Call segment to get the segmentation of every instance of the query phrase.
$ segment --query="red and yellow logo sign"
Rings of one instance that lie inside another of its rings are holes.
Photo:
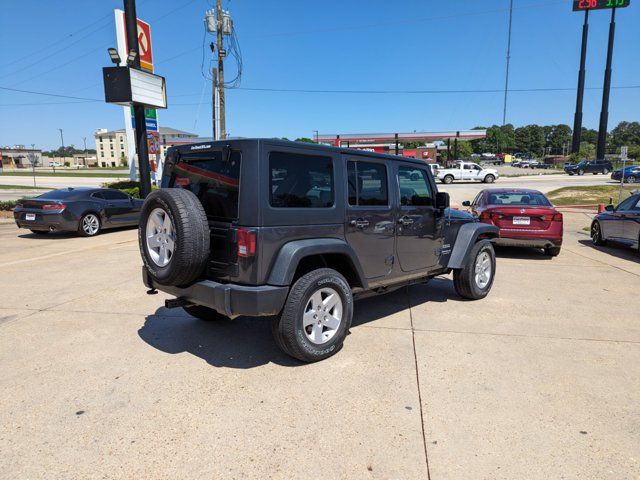
[[[153,72],[153,62],[151,38],[150,25],[142,20],[137,19],[138,48],[140,59],[140,67],[148,71]],[[123,11],[123,24],[126,25],[125,15]],[[126,50],[129,50],[126,40],[126,34],[125,39]]]

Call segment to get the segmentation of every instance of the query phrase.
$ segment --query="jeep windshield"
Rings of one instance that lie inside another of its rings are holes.
[[[236,150],[219,150],[188,153],[180,156],[172,171],[169,187],[175,187],[189,189],[197,196],[203,205],[208,218],[215,220],[229,221],[238,219],[238,206],[240,175],[241,153]]]

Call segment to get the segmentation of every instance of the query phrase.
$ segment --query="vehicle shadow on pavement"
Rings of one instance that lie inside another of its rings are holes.
[[[45,234],[25,233],[18,235],[18,238],[33,240],[45,240],[50,239],[48,240],[65,239],[72,238],[78,236],[75,232],[52,232]]]
[[[277,347],[271,333],[271,317],[240,317],[236,319],[206,322],[190,316],[180,308],[168,309],[161,307],[152,315],[147,316],[144,324],[138,331],[139,337],[152,347],[166,353],[175,354],[186,352],[201,358],[211,366],[245,369],[272,363],[290,367],[306,365],[288,356]]]
[[[456,293],[451,278],[435,278],[427,282],[400,288],[393,292],[356,301],[352,328],[368,323],[399,313],[411,307],[416,307],[428,302],[466,301]]]
[[[18,235],[18,238],[22,238],[32,240],[59,240],[77,237],[78,238],[83,238],[77,232],[63,231],[54,231],[46,234],[24,233]],[[102,231],[97,235],[93,237],[86,237],[89,238],[98,238],[103,235],[107,235],[111,233],[120,232],[133,229],[138,227],[127,226],[127,227],[110,228]]]
[[[276,345],[271,332],[271,318],[263,317],[240,317],[233,320],[227,320],[207,322],[193,318],[180,308],[172,309],[161,307],[153,314],[146,317],[144,325],[138,331],[139,337],[149,345],[165,353],[177,354],[186,352],[201,358],[211,366],[244,369],[252,368],[269,363],[290,367],[302,366],[307,364],[296,360],[283,353]],[[378,320],[418,305],[429,302],[466,301],[457,295],[450,278],[436,278],[425,284],[419,284],[401,288],[393,292],[356,301],[352,328]]]
[[[593,249],[600,252],[606,253],[620,259],[636,262],[640,262],[640,256],[637,251],[624,245],[620,245],[613,243],[609,243],[604,246],[594,246],[590,238],[577,241],[582,245]]]
[[[496,258],[502,258],[522,260],[528,260],[549,261],[553,259],[553,257],[547,256],[542,249],[519,247],[496,246],[495,248]]]

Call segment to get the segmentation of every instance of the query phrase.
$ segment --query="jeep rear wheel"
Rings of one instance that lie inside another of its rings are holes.
[[[476,300],[483,298],[488,294],[492,286],[495,274],[496,263],[495,260],[495,254],[492,243],[488,240],[481,240],[474,245],[469,254],[465,267],[461,269],[454,270],[454,285],[457,293],[464,298]]]
[[[148,196],[143,205],[139,223],[138,238],[144,266],[154,280],[163,285],[186,285],[197,279],[203,271],[208,260],[210,244],[210,232],[205,212],[199,200],[191,191],[182,189],[161,189],[153,192]]]
[[[298,279],[291,289],[281,315],[273,318],[272,331],[276,342],[283,351],[293,357],[305,362],[314,362],[330,357],[340,350],[351,325],[353,310],[353,300],[350,286],[344,277],[334,269],[322,268],[310,272]]]

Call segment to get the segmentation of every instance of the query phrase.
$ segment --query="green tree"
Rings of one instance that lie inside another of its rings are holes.
[[[594,145],[590,143],[586,142],[581,142],[579,151],[576,155],[575,153],[571,156],[573,161],[576,162],[587,159],[588,160],[595,159],[596,153],[596,149]]]
[[[306,137],[300,137],[295,139],[296,142],[311,143],[316,143],[314,140]]]
[[[517,151],[534,155],[538,155],[542,154],[545,144],[544,129],[537,125],[533,124],[517,128],[515,131],[515,142]]]
[[[548,132],[545,136],[546,146],[550,149],[551,153],[560,154],[570,149],[572,138],[572,129],[567,125],[563,124],[548,126]]]
[[[640,122],[630,122],[622,121],[611,131],[610,140],[611,144],[615,147],[618,148],[622,146],[628,146],[628,147],[640,145]]]
[[[470,154],[474,153],[473,148],[470,141],[458,141],[457,154],[458,159],[462,159],[469,158]],[[454,153],[454,144],[453,141],[451,146],[452,156]]]
[[[472,140],[470,143],[474,153],[480,154],[485,153],[490,153],[513,152],[515,147],[515,142],[514,127],[510,123],[503,126],[494,125],[490,127],[486,128],[487,132],[486,138],[482,139]],[[485,127],[475,127],[474,130],[485,129]]]
[[[582,126],[581,131],[581,142],[586,142],[595,145],[597,144],[598,133],[596,130],[592,129],[588,129]]]

